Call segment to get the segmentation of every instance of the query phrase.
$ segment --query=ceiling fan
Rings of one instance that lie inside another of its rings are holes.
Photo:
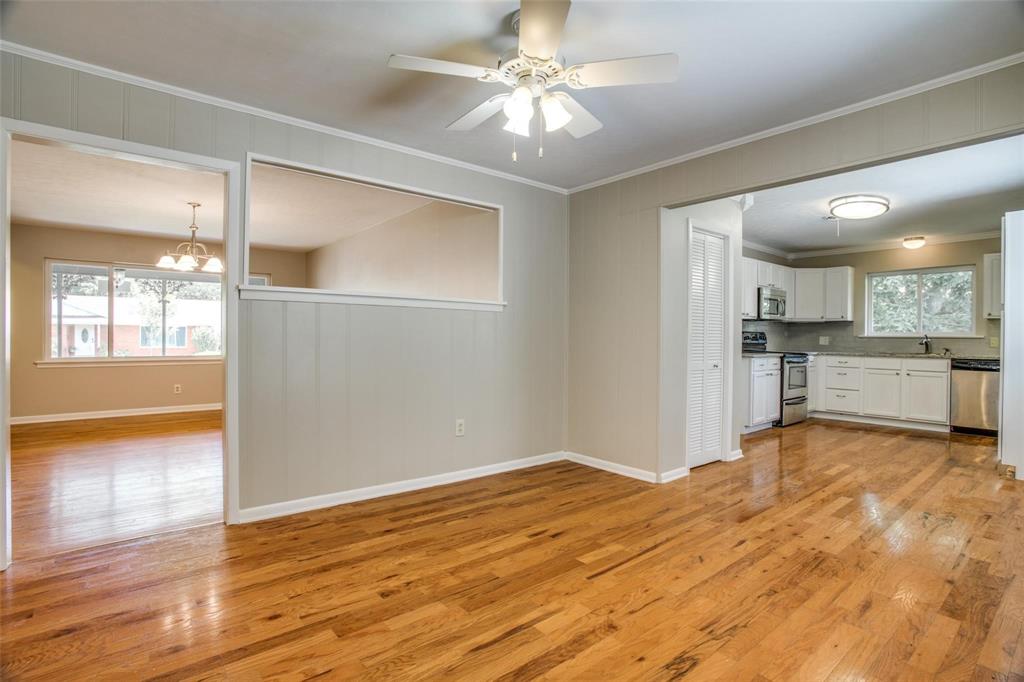
[[[519,136],[529,137],[531,123],[536,111],[534,100],[538,100],[543,124],[538,131],[552,132],[563,128],[577,139],[601,129],[602,123],[566,92],[550,90],[560,84],[575,89],[668,82],[675,81],[678,73],[678,55],[670,53],[593,62],[566,67],[556,56],[570,5],[570,0],[522,0],[520,9],[513,18],[513,28],[519,35],[518,48],[504,53],[496,68],[492,68],[434,59],[395,54],[390,55],[388,67],[472,78],[485,83],[499,83],[511,87],[511,91],[493,96],[447,126],[447,130],[466,131],[476,128],[501,110],[508,117],[504,130]],[[518,159],[513,145],[513,161]],[[539,156],[543,156],[543,147],[539,146]]]

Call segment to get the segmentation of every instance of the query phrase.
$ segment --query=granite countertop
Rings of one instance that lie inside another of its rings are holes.
[[[742,352],[742,357],[747,358],[772,357],[780,357],[785,353],[778,351],[757,351],[749,352]]]
[[[998,355],[961,354],[955,353],[948,355],[939,354],[882,352],[844,351],[824,351],[816,350],[814,351],[792,351],[795,352],[805,352],[811,355],[838,356],[865,357],[921,358],[928,359],[949,359],[966,358],[989,359],[1001,359]]]

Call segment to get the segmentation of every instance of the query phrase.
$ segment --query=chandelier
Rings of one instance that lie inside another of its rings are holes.
[[[196,235],[199,228],[196,223],[196,209],[202,205],[197,202],[189,202],[193,212],[192,222],[188,229],[192,232],[189,240],[178,245],[174,253],[166,252],[156,263],[157,267],[182,271],[194,271],[198,268],[203,272],[218,274],[224,272],[223,263],[217,256],[210,253],[204,244],[197,242]]]

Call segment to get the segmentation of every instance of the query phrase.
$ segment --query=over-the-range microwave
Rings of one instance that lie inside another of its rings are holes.
[[[758,319],[769,320],[784,319],[786,315],[786,291],[770,287],[758,287]]]

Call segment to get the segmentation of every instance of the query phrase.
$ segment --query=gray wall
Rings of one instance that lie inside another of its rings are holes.
[[[494,313],[292,302],[243,301],[241,307],[240,498],[244,508],[562,450],[565,438],[567,197],[525,184],[412,155],[100,77],[3,52],[0,109],[4,116],[238,161],[249,151],[504,206],[504,312]],[[454,439],[454,418],[466,417],[466,437]]]
[[[1024,65],[1016,65],[861,111],[573,194],[570,199],[570,300],[569,449],[583,453],[601,444],[602,435],[614,445],[601,447],[606,459],[653,472],[658,468],[657,420],[658,386],[658,207],[680,205],[802,179],[1024,129]]]

